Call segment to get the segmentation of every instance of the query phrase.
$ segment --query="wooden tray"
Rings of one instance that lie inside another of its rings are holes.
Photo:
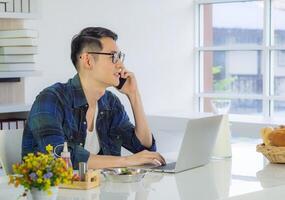
[[[90,170],[86,173],[85,178],[86,181],[73,181],[73,183],[69,184],[60,184],[59,186],[60,188],[71,189],[85,190],[93,188],[99,186],[100,180],[100,175],[99,171],[95,170]]]
[[[261,153],[272,163],[280,163],[284,164],[285,162],[285,147],[279,147],[267,145],[262,144],[258,144],[256,148],[256,151]]]

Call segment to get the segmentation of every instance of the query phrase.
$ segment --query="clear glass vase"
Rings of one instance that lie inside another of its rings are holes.
[[[228,114],[228,113],[230,109],[231,104],[231,100],[225,99],[212,99],[211,102],[212,108],[214,113],[217,114]]]

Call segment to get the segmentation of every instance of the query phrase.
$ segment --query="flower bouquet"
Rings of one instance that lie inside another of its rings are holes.
[[[61,158],[55,158],[53,154],[53,147],[49,144],[46,148],[47,154],[39,152],[35,153],[31,153],[24,157],[22,163],[18,163],[13,165],[13,172],[16,174],[8,176],[10,179],[9,184],[14,184],[15,188],[21,185],[26,189],[22,196],[26,196],[28,191],[30,190],[33,197],[35,199],[33,195],[33,191],[39,191],[51,197],[52,191],[58,191],[52,189],[62,183],[66,184],[71,182],[73,178],[73,172],[72,168],[67,168],[65,161]]]

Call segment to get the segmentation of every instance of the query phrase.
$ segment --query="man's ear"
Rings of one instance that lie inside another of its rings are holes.
[[[84,66],[83,64],[84,68],[91,70],[89,69],[92,69],[92,64],[91,66],[92,61],[90,55],[86,53],[82,53],[84,54],[81,54],[80,58],[83,62]]]

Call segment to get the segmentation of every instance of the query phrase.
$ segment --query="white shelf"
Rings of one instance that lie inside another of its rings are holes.
[[[34,19],[38,18],[38,14],[36,13],[23,13],[3,12],[1,13],[0,11],[0,18],[7,19]]]
[[[30,71],[0,71],[0,78],[13,78],[22,77],[37,76],[41,75],[41,71],[36,70],[32,70]]]
[[[10,113],[21,112],[25,112],[30,111],[31,107],[31,105],[25,104],[3,104],[5,105],[0,105],[0,114],[5,113]]]

